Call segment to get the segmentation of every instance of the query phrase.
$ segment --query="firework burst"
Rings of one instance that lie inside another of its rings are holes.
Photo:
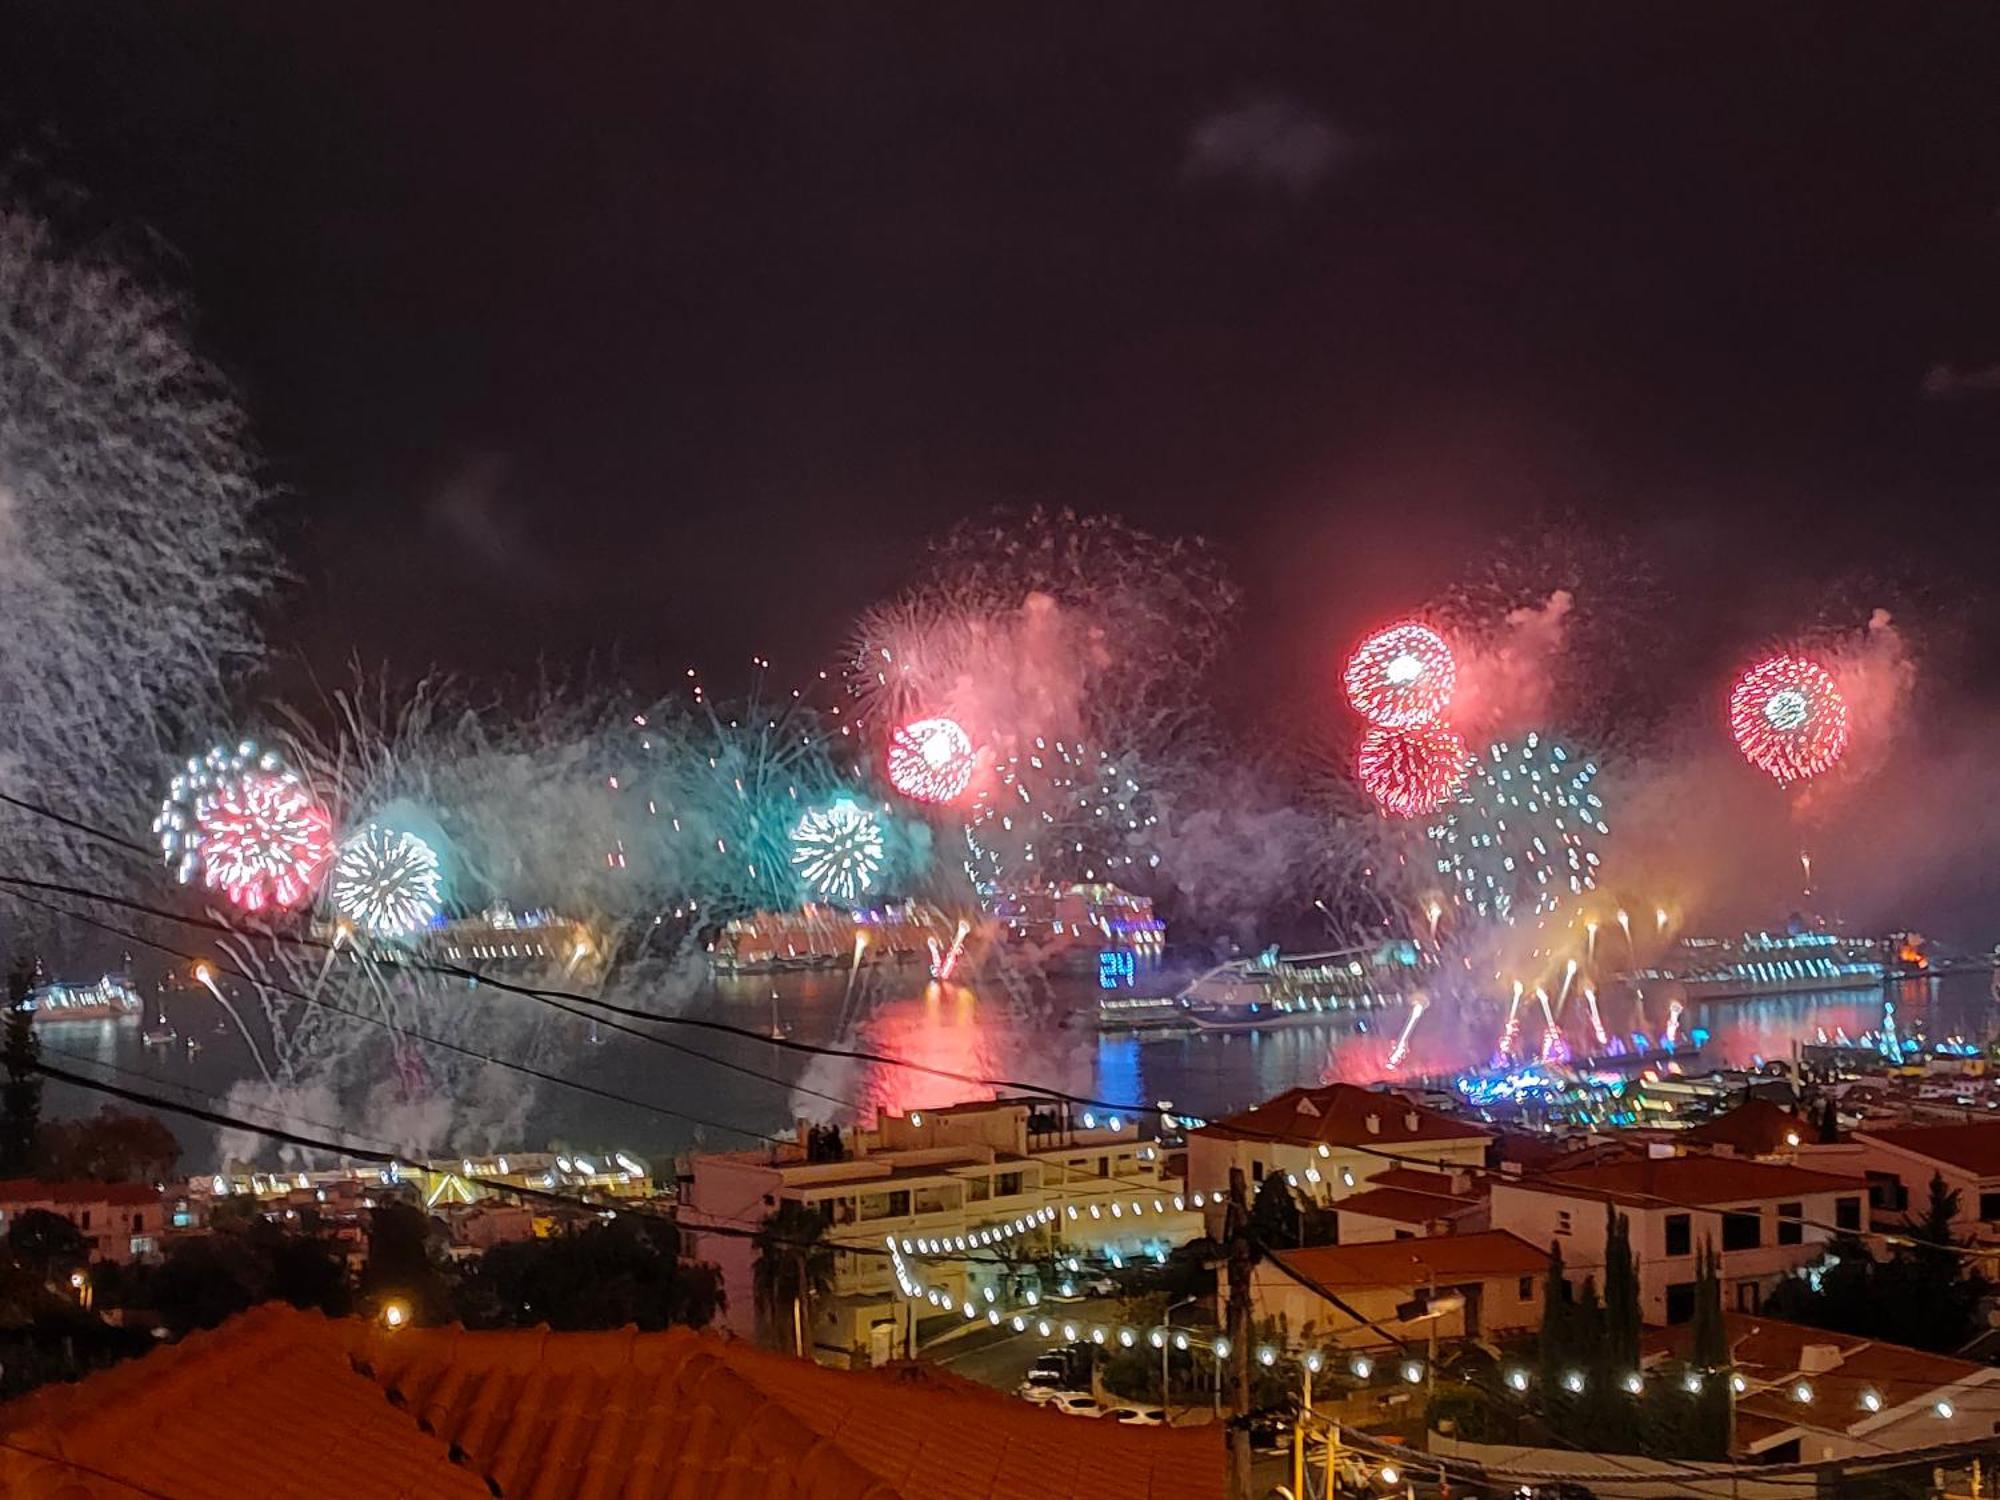
[[[904,796],[919,802],[946,803],[955,800],[967,789],[977,761],[971,739],[956,721],[946,718],[926,718],[900,726],[893,732],[887,754],[887,775],[893,787]]]
[[[1730,730],[1748,762],[1783,784],[1810,779],[1831,769],[1847,750],[1850,732],[1849,706],[1826,670],[1807,658],[1780,655],[1766,660],[1746,671],[1733,686],[1729,704]]]
[[[855,904],[873,885],[882,867],[884,848],[882,826],[878,816],[847,798],[838,799],[827,807],[807,810],[792,830],[792,864],[818,897],[846,904]]]
[[[226,779],[198,807],[196,817],[204,882],[247,911],[296,907],[308,899],[333,849],[330,816],[312,798],[293,771],[258,767]]]
[[[412,834],[371,824],[342,845],[332,876],[331,893],[336,909],[364,930],[379,937],[402,937],[428,925],[440,910],[439,858],[427,842]]]
[[[1451,814],[1429,831],[1437,851],[1436,870],[1454,881],[1459,902],[1476,913],[1505,922],[1556,911],[1567,898],[1595,887],[1600,862],[1595,841],[1609,832],[1601,798],[1594,786],[1599,772],[1595,762],[1533,731],[1514,741],[1499,741],[1469,763],[1467,784]]]
[[[1418,622],[1404,622],[1378,632],[1363,640],[1348,659],[1343,677],[1349,703],[1371,724],[1385,729],[1408,729],[1438,720],[1450,703],[1456,680],[1456,668],[1450,647],[1438,632]]]
[[[1029,749],[1001,760],[990,783],[977,793],[966,830],[970,872],[977,884],[987,885],[1039,877],[1048,880],[1108,878],[1113,871],[1158,863],[1158,855],[1147,851],[1149,832],[1158,822],[1136,773],[1108,752],[1077,742],[1037,739]]]
[[[1450,801],[1464,781],[1467,750],[1458,734],[1433,723],[1403,732],[1372,728],[1366,732],[1359,750],[1357,772],[1362,785],[1383,811],[1395,817],[1412,818],[1428,816]]]

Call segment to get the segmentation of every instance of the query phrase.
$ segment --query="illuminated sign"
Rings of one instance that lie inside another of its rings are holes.
[[[1106,990],[1134,987],[1135,982],[1136,964],[1134,952],[1129,949],[1100,950],[1098,975],[1100,987]]]

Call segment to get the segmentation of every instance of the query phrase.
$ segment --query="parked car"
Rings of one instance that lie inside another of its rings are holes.
[[[1090,1394],[1079,1392],[1063,1392],[1048,1403],[1055,1410],[1066,1416],[1081,1417],[1094,1419],[1101,1418],[1105,1413],[1105,1408]]]
[[[1158,1405],[1136,1404],[1107,1408],[1103,1414],[1104,1418],[1116,1421],[1123,1425],[1160,1426],[1165,1424],[1165,1413]]]
[[[1061,1374],[1035,1370],[1030,1373],[1017,1389],[1017,1394],[1031,1403],[1039,1405],[1046,1404],[1058,1397],[1069,1393],[1066,1381]]]

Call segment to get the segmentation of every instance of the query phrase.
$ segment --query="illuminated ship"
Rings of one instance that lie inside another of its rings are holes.
[[[710,947],[710,962],[717,974],[762,974],[930,959],[932,941],[953,942],[954,924],[935,908],[915,901],[860,909],[810,903],[791,910],[758,912],[727,922]]]
[[[1344,1012],[1365,1011],[1405,1003],[1424,967],[1424,955],[1416,942],[1392,940],[1373,947],[1282,957],[1273,948],[1254,958],[1229,961],[1204,972],[1174,997],[1174,1004],[1187,1023],[1204,1030],[1252,1031],[1323,1023]]]
[[[1737,940],[1702,937],[1683,937],[1659,967],[1639,968],[1617,976],[1622,982],[1649,996],[1698,1002],[1788,993],[1876,988],[1883,983],[1886,971],[1879,945],[1871,940],[1848,938],[1827,932],[1772,933],[1747,933]]]
[[[31,990],[23,1005],[36,1022],[59,1022],[93,1020],[119,1020],[139,1016],[144,1009],[141,999],[124,978],[107,974],[93,984],[46,983]]]
[[[1093,964],[1097,952],[1106,947],[1156,953],[1165,943],[1166,924],[1155,916],[1152,901],[1109,882],[1060,882],[1046,885],[981,887],[982,903],[1000,924],[1006,940],[1039,948],[1087,950]]]

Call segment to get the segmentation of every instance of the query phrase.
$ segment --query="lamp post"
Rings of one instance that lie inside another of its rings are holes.
[[[1163,1319],[1165,1334],[1161,1342],[1162,1414],[1163,1425],[1171,1425],[1169,1359],[1172,1343],[1172,1316],[1175,1311],[1191,1305],[1200,1300],[1194,1295],[1167,1306]]]

